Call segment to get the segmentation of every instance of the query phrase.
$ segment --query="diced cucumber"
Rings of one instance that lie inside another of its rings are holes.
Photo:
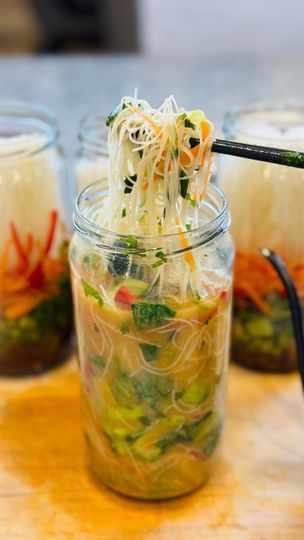
[[[192,424],[185,425],[185,430],[190,440],[194,441],[199,443],[204,441],[214,430],[218,428],[218,427],[221,422],[219,417],[217,413],[211,411],[205,415],[202,419]]]
[[[189,385],[184,392],[181,398],[182,402],[189,405],[197,405],[205,400],[209,392],[209,386],[207,382],[199,381],[195,381]]]
[[[134,434],[139,432],[143,430],[143,425],[139,419],[144,416],[142,409],[139,405],[131,409],[124,407],[112,407],[108,409],[106,414],[106,418],[103,422],[103,430],[112,440],[116,438],[125,438],[134,436]]]
[[[246,324],[246,329],[248,333],[250,336],[255,337],[259,337],[264,338],[269,337],[273,337],[273,328],[271,323],[270,320],[264,317],[258,316],[260,317],[252,317]]]
[[[145,294],[149,287],[148,283],[144,281],[130,277],[121,282],[119,286],[120,287],[125,287],[135,296],[141,297]]]
[[[150,444],[145,442],[144,436],[138,439],[132,447],[134,452],[136,456],[146,461],[151,462],[155,461],[162,453],[162,449],[155,444]]]
[[[197,109],[199,110],[194,110],[187,113],[188,118],[193,122],[195,123],[199,123],[205,119],[206,117],[205,113],[201,110]]]
[[[135,386],[134,386],[132,378],[125,373],[121,373],[121,374],[115,377],[112,381],[110,385],[113,394],[118,404],[124,406],[128,407],[132,407],[138,403],[139,401]]]

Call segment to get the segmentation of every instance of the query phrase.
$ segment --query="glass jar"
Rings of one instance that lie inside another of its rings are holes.
[[[265,371],[284,372],[296,369],[297,361],[289,304],[282,284],[274,270],[262,256],[259,251],[262,246],[268,247],[281,255],[285,261],[293,278],[304,306],[304,214],[303,210],[304,192],[304,174],[303,170],[278,165],[231,157],[223,157],[220,161],[219,184],[227,196],[232,216],[232,233],[236,247],[236,254],[234,288],[234,308],[232,348],[232,359],[243,365]],[[227,139],[295,150],[304,151],[304,106],[295,104],[261,104],[252,105],[233,111],[227,115],[223,133]]]
[[[230,220],[225,197],[215,186],[209,185],[204,203],[201,208],[199,228],[189,232],[159,237],[119,236],[98,226],[98,213],[102,210],[105,193],[101,191],[102,183],[97,182],[82,192],[76,202],[74,220],[77,231],[71,241],[70,256],[83,398],[84,426],[91,463],[95,472],[107,486],[123,494],[144,499],[166,499],[190,492],[206,482],[214,464],[224,421],[227,368],[230,336],[231,272],[233,261],[233,245],[228,231]]]
[[[0,198],[1,202],[0,229],[0,374],[15,375],[38,372],[60,361],[65,356],[72,327],[72,311],[67,250],[70,233],[67,225],[65,201],[69,200],[64,156],[58,144],[58,127],[56,118],[46,109],[34,105],[0,102]]]
[[[80,125],[80,129],[78,137],[80,144],[76,157],[75,169],[78,192],[82,190],[93,182],[101,179],[105,181],[104,190],[107,186],[109,159],[107,147],[107,137],[108,129],[106,126],[106,115],[94,112],[83,118]]]

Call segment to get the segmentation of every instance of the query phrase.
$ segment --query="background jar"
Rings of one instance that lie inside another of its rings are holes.
[[[103,207],[104,195],[101,191],[102,184],[95,183],[80,194],[75,207],[74,221],[77,229],[71,244],[70,255],[84,409],[84,423],[90,458],[94,471],[108,486],[124,494],[145,499],[159,499],[177,496],[193,490],[206,482],[214,464],[225,415],[226,383],[230,335],[231,273],[234,251],[228,231],[230,220],[225,198],[215,186],[209,185],[201,211],[199,228],[185,233],[152,238],[117,235],[98,226],[98,216]],[[185,249],[185,238],[189,247]]]
[[[67,249],[70,233],[67,223],[69,192],[67,181],[65,159],[58,142],[58,124],[53,114],[45,108],[30,104],[1,102],[0,107],[0,198],[1,202],[0,229],[0,373],[10,375],[23,374],[40,371],[58,362],[65,356],[72,325],[72,312],[67,253]]]
[[[303,210],[304,192],[304,171],[294,168],[231,157],[223,157],[220,161],[219,184],[227,196],[232,216],[232,233],[236,247],[232,357],[237,362],[246,366],[267,371],[289,371],[295,369],[297,365],[289,305],[282,285],[274,271],[259,253],[260,247],[265,246],[279,253],[284,259],[294,279],[300,297],[304,303],[304,214]],[[224,127],[224,135],[228,139],[295,150],[304,151],[304,105],[282,103],[272,104],[256,103],[233,111],[227,115]]]
[[[108,166],[109,159],[107,147],[107,137],[108,129],[106,126],[106,115],[98,112],[93,112],[83,118],[80,124],[80,128],[78,136],[79,146],[76,157],[75,168],[77,187],[78,192],[80,191],[96,180],[105,180],[104,190],[106,188],[108,173]]]

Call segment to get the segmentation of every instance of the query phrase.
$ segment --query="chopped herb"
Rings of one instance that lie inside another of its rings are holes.
[[[190,202],[191,205],[195,208],[197,206],[197,202],[193,199],[191,197],[189,193],[187,193],[185,197],[186,200]]]
[[[107,116],[106,125],[108,128],[115,119],[120,112],[126,108],[126,104],[124,102],[122,105],[120,104],[112,110],[108,117]]]
[[[179,153],[179,152],[178,148],[173,148],[171,151],[171,158],[174,159],[178,157]]]
[[[134,175],[127,177],[124,180],[125,186],[124,193],[127,194],[131,193],[133,189],[134,185],[134,184],[137,180],[137,174],[135,173]]]
[[[182,396],[184,392],[182,391],[175,391],[175,392],[174,396],[176,400],[179,400]]]
[[[133,236],[129,235],[128,237],[120,239],[130,248],[137,248],[138,243],[137,239]]]
[[[191,225],[189,224],[184,225],[186,226],[186,229],[189,233],[192,229],[191,228]]]
[[[106,363],[104,357],[97,355],[93,355],[95,356],[91,356],[90,359],[91,363],[92,363],[97,367],[100,369],[102,369],[105,367]]]
[[[159,267],[164,264],[165,261],[161,260],[160,260],[156,262],[151,264],[151,268],[155,268]]]
[[[96,333],[99,333],[100,332],[98,326],[97,327],[96,323],[94,323],[93,328]]]
[[[181,197],[186,198],[189,183],[189,179],[187,178],[182,178],[186,175],[185,174],[182,170],[180,173],[180,193]]]
[[[152,361],[156,359],[159,353],[159,349],[161,349],[157,346],[152,344],[141,343],[143,344],[139,344],[139,346],[141,350],[146,361],[148,362]]]
[[[163,454],[170,446],[171,446],[176,443],[176,438],[177,434],[176,433],[172,433],[165,439],[159,440],[156,444],[161,450]]]
[[[145,425],[147,426],[151,425],[152,421],[149,417],[145,416],[141,416],[143,417],[140,417],[140,421]]]
[[[126,209],[124,206],[121,211],[121,216],[122,218],[126,217]]]
[[[93,288],[90,284],[85,281],[86,280],[81,279],[81,283],[83,287],[84,292],[87,297],[91,297],[97,300],[99,305],[102,306],[103,304],[103,300],[97,290]]]
[[[130,321],[126,321],[122,323],[119,328],[123,335],[124,334],[128,334],[130,330]]]
[[[139,153],[140,158],[144,157],[143,156],[143,150],[141,149],[140,148]]]
[[[175,310],[165,305],[161,304],[153,304],[142,302],[136,302],[132,304],[132,310],[134,321],[138,329],[143,329],[152,328],[163,324],[167,322],[167,320],[173,318],[177,312]]]
[[[177,119],[183,121],[185,120],[187,115],[185,114],[187,113],[183,113],[179,115],[178,115]]]
[[[184,123],[184,124],[186,128],[190,128],[194,130],[196,129],[196,127],[194,123],[192,122],[191,121],[189,118],[185,118]]]

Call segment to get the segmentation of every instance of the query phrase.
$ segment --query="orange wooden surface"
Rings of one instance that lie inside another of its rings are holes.
[[[304,403],[297,375],[273,376],[251,373],[234,366],[230,368],[228,418],[223,444],[222,456],[216,472],[209,484],[192,495],[168,502],[156,503],[144,503],[126,499],[111,492],[98,483],[87,469],[80,419],[79,384],[75,359],[71,359],[67,364],[39,377],[18,380],[0,379],[0,540],[96,540],[172,540],[212,539],[261,540],[304,540]]]

